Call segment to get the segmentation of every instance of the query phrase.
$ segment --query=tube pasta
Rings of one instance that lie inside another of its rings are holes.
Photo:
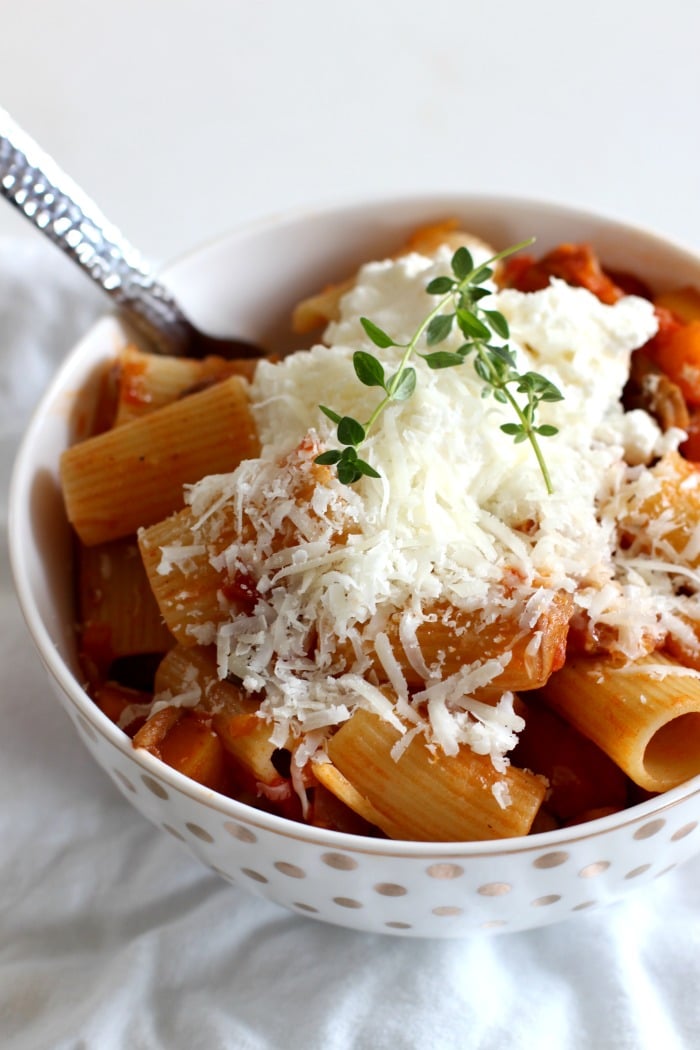
[[[682,615],[679,619],[683,628],[682,632],[668,637],[665,644],[665,649],[672,659],[685,666],[700,672],[700,621]]]
[[[292,321],[294,332],[300,335],[307,334],[338,318],[341,298],[354,286],[354,278],[349,278],[329,286],[300,302],[295,308]]]
[[[312,764],[314,774],[321,785],[346,806],[370,825],[380,827],[391,837],[400,837],[400,828],[392,822],[391,818],[383,814],[363,795],[357,789],[332,762],[325,760],[314,760]]]
[[[313,797],[308,816],[308,822],[315,826],[343,833],[376,837],[379,833],[376,825],[366,820],[347,805],[338,797],[323,786],[322,782],[317,782],[313,788]],[[325,764],[331,766],[330,762]]]
[[[232,567],[215,568],[212,563],[235,542],[249,540],[253,534],[249,518],[243,513],[240,519],[235,509],[227,503],[200,522],[189,507],[139,533],[139,545],[148,577],[165,622],[180,643],[185,646],[211,640],[217,626],[229,619],[232,613],[254,605],[257,597],[254,581]],[[303,458],[301,470],[296,450],[287,458],[290,465],[290,499],[300,508],[310,504],[317,483],[329,479],[329,469]],[[299,527],[290,515],[284,518],[270,534],[270,543],[276,553],[300,543]],[[303,442],[300,455],[306,456]]]
[[[509,659],[502,672],[476,694],[481,698],[491,695],[500,696],[503,691],[533,690],[544,684],[552,672],[563,665],[566,651],[566,642],[572,610],[571,597],[564,592],[555,592],[548,607],[531,627],[520,627],[517,611],[487,621],[480,610],[470,612],[442,603],[424,611],[428,617],[417,626],[415,637],[422,663],[430,670],[438,671],[444,678],[454,674],[467,664],[488,660],[508,652]],[[401,623],[402,612],[395,612],[389,618],[383,629],[409,687],[418,689],[424,685],[425,679],[415,666],[402,641]],[[386,680],[386,672],[372,644],[369,640],[364,648],[373,670],[380,680]],[[350,645],[346,644],[344,648],[351,659]]]
[[[131,344],[120,353],[117,366],[118,389],[115,425],[119,426],[134,419],[153,412],[183,397],[234,375],[240,376],[250,381],[258,364],[255,359],[229,360],[214,356],[198,359],[144,353]]]
[[[609,660],[585,659],[572,660],[551,677],[540,693],[544,701],[580,732],[593,741],[639,786],[649,791],[660,792],[676,786],[700,772],[700,674],[685,668],[660,653],[653,653],[631,664],[616,667]]]
[[[298,334],[307,334],[318,328],[338,319],[341,298],[354,286],[355,277],[351,277],[336,283],[332,284],[297,304],[292,317],[292,328]],[[488,254],[492,254],[491,249],[473,235],[459,229],[458,221],[451,219],[442,222],[428,225],[415,231],[393,257],[397,257],[415,252],[431,255],[442,245],[446,245],[454,251],[461,246],[474,247],[486,247]]]
[[[270,725],[257,715],[259,705],[236,685],[218,678],[214,650],[202,646],[185,650],[178,646],[169,652],[159,666],[155,680],[156,696],[168,696],[175,701],[184,689],[190,697],[194,696],[196,710],[210,716],[212,728],[221,741],[227,753],[233,757],[249,781],[275,787],[285,782],[271,761],[275,747],[270,742]]]
[[[173,644],[172,636],[163,622],[143,565],[135,539],[131,537],[92,547],[79,546],[79,596],[81,649],[84,657],[104,666],[105,673],[113,660],[121,657],[166,652]]]
[[[147,721],[134,737],[134,747],[145,749],[189,778],[215,790],[225,790],[227,783],[224,749],[217,735],[212,732],[207,720],[190,711],[181,708],[167,707]]]
[[[367,800],[376,813],[378,826],[390,836],[423,841],[451,841],[482,840],[527,834],[546,793],[545,779],[510,765],[503,774],[496,771],[488,755],[479,755],[464,747],[455,757],[441,756],[437,761],[420,738],[413,739],[397,763],[391,756],[392,747],[400,740],[399,732],[377,716],[359,708],[328,741],[328,753],[333,763],[359,794]]]
[[[241,460],[254,456],[260,447],[248,402],[247,385],[240,377],[235,376],[208,389],[167,406],[159,411],[98,435],[68,449],[61,458],[61,476],[68,517],[83,543],[93,545],[133,533],[141,526],[153,524],[183,505],[183,485],[197,480],[205,474],[231,471]]]
[[[226,615],[220,599],[221,588],[225,581],[220,572],[212,567],[210,559],[228,546],[236,538],[236,526],[232,516],[220,528],[216,537],[210,536],[210,529],[205,526],[202,535],[197,536],[192,531],[197,519],[188,506],[167,519],[139,532],[138,542],[146,573],[162,616],[170,631],[182,646],[192,646],[205,638],[211,642],[214,628]],[[171,571],[160,573],[159,569],[168,551],[173,551],[176,561]]]
[[[696,465],[685,460],[675,451],[663,457],[649,472],[654,483],[652,490],[645,498],[631,500],[618,519],[620,531],[625,541],[632,544],[640,553],[654,555],[693,569],[700,567],[700,471]]]
[[[131,689],[115,682],[108,681],[96,687],[94,699],[97,705],[110,720],[120,726],[129,735],[133,735],[142,727],[145,722],[152,703],[152,694]]]

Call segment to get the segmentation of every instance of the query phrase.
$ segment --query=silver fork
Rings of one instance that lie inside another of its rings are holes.
[[[263,351],[247,341],[212,337],[193,325],[169,292],[116,227],[110,223],[93,202],[17,123],[0,107],[0,194],[21,211],[24,216],[78,265],[112,300],[125,317],[147,340],[150,349],[166,354],[199,357],[215,354],[229,358],[259,357]]]

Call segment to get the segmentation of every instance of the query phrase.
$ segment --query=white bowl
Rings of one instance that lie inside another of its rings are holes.
[[[82,689],[73,630],[71,542],[58,485],[59,453],[79,436],[84,409],[101,367],[126,339],[116,320],[107,317],[95,326],[68,357],[37,410],[17,459],[11,492],[10,545],[17,590],[26,621],[56,693],[89,751],[133,805],[226,879],[303,915],[351,928],[408,936],[455,937],[478,931],[512,931],[558,921],[624,896],[700,851],[700,778],[626,811],[576,827],[506,841],[432,844],[362,838],[301,825],[254,809],[197,785],[145,752],[135,752],[128,737],[107,719]],[[426,196],[293,214],[244,228],[196,251],[167,271],[168,282],[193,318],[210,330],[271,343],[284,331],[293,302],[329,281],[346,275],[359,262],[389,252],[417,225],[455,215],[469,229],[501,247],[536,234],[538,252],[565,240],[592,241],[609,267],[634,271],[657,290],[690,283],[700,286],[700,258],[645,231],[565,207],[502,198]]]

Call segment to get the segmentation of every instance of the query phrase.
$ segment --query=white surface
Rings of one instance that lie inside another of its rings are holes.
[[[69,0],[53,6],[30,0],[8,12],[0,39],[0,102],[43,143],[146,254],[159,261],[245,219],[300,203],[411,189],[502,190],[586,205],[655,227],[700,249],[700,212],[696,199],[700,138],[696,133],[700,7],[678,0],[658,4],[593,0],[584,7],[543,0],[486,4],[358,1],[337,9],[322,0],[257,4],[126,0],[112,6]],[[700,978],[699,860],[634,895],[627,904],[561,926],[485,941],[419,943],[358,935],[304,921],[219,882],[137,816],[94,765],[50,695],[15,607],[5,554],[0,562],[3,670],[0,772],[0,1045],[9,1050],[145,1048],[327,1048],[331,1050],[398,1048],[685,1048],[697,1045],[700,1013],[696,992]],[[7,207],[0,220],[0,429],[3,496],[15,439],[52,366],[100,304],[64,260]]]
[[[98,5],[90,0],[28,0],[10,6],[0,38],[0,102],[73,176],[149,258],[166,259],[244,219],[296,204],[408,189],[491,190],[548,197],[595,208],[659,228],[682,239],[700,242],[700,212],[695,208],[699,151],[696,116],[700,77],[696,46],[700,33],[700,7],[691,0],[590,0],[584,5],[551,0],[430,0],[359,0],[341,5],[322,0],[246,2],[239,0],[130,0]],[[0,231],[31,235],[20,216],[0,211]]]

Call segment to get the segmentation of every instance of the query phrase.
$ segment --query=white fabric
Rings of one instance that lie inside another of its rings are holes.
[[[220,881],[131,808],[92,761],[48,689],[14,599],[5,544],[0,563],[1,666],[0,753],[0,1046],[5,1050],[321,1050],[389,1050],[446,1048],[484,1050],[682,1050],[700,1045],[700,858],[635,892],[626,903],[532,932],[460,941],[417,941],[359,934],[298,917]],[[14,448],[29,411],[61,356],[104,303],[50,245],[0,239],[0,438],[3,528],[6,524],[6,486]]]

